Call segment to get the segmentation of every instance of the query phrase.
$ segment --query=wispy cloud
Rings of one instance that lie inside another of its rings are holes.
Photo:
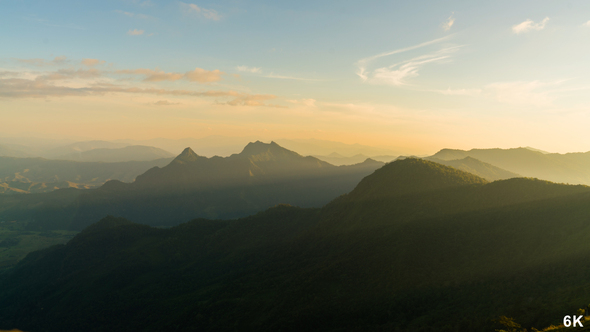
[[[241,72],[259,73],[261,72],[261,68],[259,67],[255,67],[241,66],[237,66],[236,69]]]
[[[419,74],[419,70],[425,65],[431,63],[441,62],[450,58],[451,54],[459,50],[460,46],[454,46],[441,49],[432,53],[426,54],[396,63],[386,67],[377,68],[370,73],[367,72],[363,79],[369,83],[378,84],[386,84],[398,86],[405,85],[407,84],[407,79],[418,76]]]
[[[382,53],[372,56],[364,58],[360,60],[356,63],[358,69],[357,74],[363,81],[367,81],[369,77],[368,76],[367,68],[370,63],[380,58],[409,51],[421,48],[427,46],[445,41],[449,39],[452,35],[447,36],[433,40],[416,45],[387,52]]]
[[[126,33],[131,36],[143,35],[145,31],[144,30],[132,29],[134,30],[130,30]]]
[[[196,68],[193,70],[185,73],[165,72],[156,68],[155,70],[139,68],[141,69],[127,70],[119,70],[115,73],[122,74],[127,74],[144,76],[143,81],[149,82],[172,81],[176,81],[181,79],[185,79],[191,82],[208,83],[220,81],[224,73],[219,70],[211,70],[211,71],[200,68]]]
[[[524,33],[534,30],[540,30],[544,29],[546,25],[549,20],[549,17],[545,17],[542,21],[538,23],[533,23],[535,22],[529,19],[528,19],[521,23],[513,26],[512,29],[513,33],[517,34]]]
[[[61,69],[56,71],[43,74],[36,77],[35,81],[49,81],[66,80],[76,78],[82,78],[86,79],[93,78],[97,78],[102,76],[102,73],[96,69],[92,68],[87,70],[81,69],[76,70],[72,69]]]
[[[218,12],[213,9],[208,9],[200,7],[196,4],[180,2],[181,7],[185,14],[194,15],[215,21],[220,20],[221,17]]]
[[[112,94],[141,94],[159,96],[178,96],[199,97],[222,98],[232,98],[227,102],[217,101],[214,103],[232,106],[253,106],[276,107],[286,107],[281,105],[269,104],[264,102],[276,98],[276,96],[267,94],[255,94],[241,93],[234,91],[219,91],[215,90],[207,91],[200,91],[169,89],[130,87],[120,86],[112,84],[98,83],[78,88],[53,84],[56,81],[36,79],[6,78],[0,80],[0,98],[36,98],[59,97],[75,96],[79,97]]]
[[[585,23],[581,25],[585,27],[590,27],[590,20]]]
[[[97,65],[101,65],[107,62],[103,60],[93,59],[86,58],[81,61],[81,64],[86,65],[84,66],[92,67]]]
[[[52,60],[48,61],[44,59],[39,58],[29,59],[14,59],[19,62],[27,64],[29,64],[37,66],[48,66],[65,64],[67,60],[67,56],[57,56]]]
[[[454,13],[452,13],[450,17],[444,22],[442,26],[444,31],[449,31],[453,25],[455,21],[455,18],[453,17]]]

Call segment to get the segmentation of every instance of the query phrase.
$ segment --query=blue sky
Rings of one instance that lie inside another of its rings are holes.
[[[123,0],[98,2],[0,1],[0,97],[1,132],[9,136],[22,135],[100,139],[168,137],[200,137],[213,134],[231,136],[258,136],[262,139],[285,138],[316,138],[389,147],[403,152],[426,153],[445,147],[458,148],[531,146],[557,152],[590,150],[590,142],[585,134],[589,121],[590,66],[587,59],[590,48],[590,4],[586,1],[416,1],[408,2],[378,1],[200,1],[196,2]]]

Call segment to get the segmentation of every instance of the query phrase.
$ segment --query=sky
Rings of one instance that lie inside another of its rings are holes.
[[[160,1],[156,0],[46,1],[0,0],[0,136],[27,136],[49,138],[104,139],[197,138],[214,135],[271,139],[319,139],[384,147],[403,153],[426,154],[445,148],[461,149],[528,146],[559,153],[590,150],[590,2],[586,1],[347,1]]]

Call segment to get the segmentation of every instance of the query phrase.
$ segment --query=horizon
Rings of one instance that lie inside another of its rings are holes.
[[[42,2],[5,4],[2,15],[2,38],[9,47],[0,51],[0,131],[4,137],[31,137],[82,140],[126,140],[201,138],[214,135],[270,141],[280,139],[316,139],[384,148],[404,154],[429,155],[441,149],[504,148],[530,147],[555,153],[590,151],[590,143],[584,136],[589,119],[590,66],[584,58],[590,47],[579,41],[590,38],[590,4],[577,0],[564,4],[547,1],[496,2],[477,5],[463,2],[395,4],[377,0],[360,7],[353,2],[305,2],[282,4],[266,1],[222,2],[171,2],[124,0],[98,3],[63,2],[58,5]]]

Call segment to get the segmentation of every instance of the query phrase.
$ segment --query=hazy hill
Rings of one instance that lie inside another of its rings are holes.
[[[91,141],[85,141],[77,142],[53,148],[44,151],[42,157],[54,159],[65,155],[69,155],[74,153],[78,153],[95,149],[112,149],[121,148],[127,146],[128,144],[113,142],[97,140]]]
[[[96,148],[84,151],[67,154],[61,156],[57,156],[55,159],[80,161],[87,162],[116,162],[139,161],[148,161],[157,159],[170,158],[175,156],[172,153],[155,147],[135,145],[136,146],[128,146],[120,148]]]
[[[26,183],[54,183],[62,181],[67,181],[84,185],[97,186],[101,185],[108,180],[115,179],[122,181],[130,182],[134,180],[136,176],[156,166],[164,166],[170,162],[172,158],[147,161],[138,161],[111,163],[87,162],[81,162],[58,160],[51,160],[40,158],[24,158],[0,157],[0,183],[11,183],[15,181]]]
[[[431,157],[444,160],[449,160],[462,159],[466,157],[471,157],[490,164],[508,171],[516,173],[526,177],[533,177],[560,183],[590,184],[590,152],[582,153],[569,153],[563,154],[534,151],[528,148],[517,148],[513,149],[473,149],[468,151],[460,150],[443,149]]]
[[[29,157],[32,156],[23,151],[9,147],[4,145],[0,145],[0,156],[13,157]]]
[[[169,229],[158,229],[111,217],[87,228],[67,244],[32,253],[16,267],[0,276],[0,328],[19,328],[25,330],[148,331],[169,330],[236,331],[495,331],[490,319],[505,314],[528,326],[542,327],[561,322],[564,315],[587,303],[590,267],[584,258],[590,256],[590,187],[553,184],[545,181],[519,178],[489,183],[474,175],[424,160],[409,158],[388,164],[364,179],[350,194],[342,196],[320,210],[278,206],[250,217],[227,221],[198,219]]]
[[[397,155],[397,153],[389,149],[358,144],[348,144],[340,142],[314,139],[281,139],[277,140],[277,143],[286,148],[297,152],[303,155],[328,155],[335,152],[342,155],[355,155],[360,154],[369,156],[382,155]]]
[[[97,190],[82,194],[76,204],[76,213],[71,222],[71,229],[80,229],[108,214],[122,216],[135,221],[152,225],[174,225],[198,217],[229,219],[249,215],[281,203],[307,207],[320,207],[336,197],[350,191],[364,177],[381,167],[383,163],[368,159],[360,164],[338,167],[311,157],[304,157],[275,143],[254,142],[247,145],[240,153],[225,157],[201,157],[188,147],[165,167],[154,167],[137,177],[133,183],[124,183],[120,181],[109,181]],[[41,219],[35,220],[34,227],[55,227]]]
[[[466,157],[462,159],[452,160],[446,160],[429,157],[425,159],[448,166],[477,175],[489,181],[502,180],[511,178],[520,177],[520,175],[505,170],[490,164],[483,162],[471,157]]]

